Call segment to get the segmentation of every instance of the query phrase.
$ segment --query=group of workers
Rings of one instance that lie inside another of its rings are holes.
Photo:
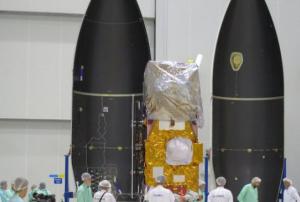
[[[199,193],[192,191],[187,191],[187,193],[183,196],[177,194],[173,194],[170,190],[166,189],[163,185],[165,184],[165,179],[163,176],[159,176],[156,180],[157,184],[154,188],[150,189],[148,193],[145,196],[145,201],[150,202],[188,202],[205,201],[205,196],[204,189],[205,183],[201,181],[199,184]],[[224,188],[226,184],[226,179],[223,177],[218,177],[216,180],[217,188],[211,191],[208,196],[207,201],[210,202],[233,202],[233,196],[230,190]],[[240,192],[243,193],[243,197],[241,193],[239,197],[240,202],[248,202],[249,197],[253,194],[249,192],[245,189]],[[255,202],[258,200],[254,200],[250,202]],[[245,187],[248,186],[247,184]],[[256,177],[255,180],[257,179]]]
[[[205,201],[204,187],[205,183],[200,181],[199,186],[199,192],[187,191],[184,196],[175,194],[171,191],[164,187],[165,183],[165,176],[159,176],[156,180],[156,186],[151,188],[145,195],[145,201],[150,202],[181,202],[186,201],[188,202]],[[99,184],[99,190],[93,195],[91,188],[92,179],[90,173],[83,173],[81,177],[83,182],[79,187],[77,191],[77,202],[117,202],[114,196],[111,192],[111,183],[107,180],[102,180]],[[10,189],[8,189],[7,181],[0,181],[0,202],[24,202],[24,199],[27,194],[29,183],[27,179],[18,176],[15,180]],[[225,188],[226,180],[224,177],[218,177],[216,180],[217,187],[209,193],[207,200],[209,202],[234,202],[233,196],[231,191]],[[258,189],[262,181],[259,177],[254,177],[249,184],[245,185],[240,192],[237,198],[238,202],[259,202]],[[286,177],[283,182],[285,188],[284,193],[284,202],[300,202],[300,197],[291,180]],[[31,190],[28,196],[29,202],[35,201],[33,198],[34,194],[51,195],[50,191],[46,190],[46,183],[40,183],[39,187],[32,185]]]
[[[187,191],[184,196],[175,194],[170,190],[165,187],[165,176],[160,176],[156,178],[156,186],[151,188],[145,195],[144,201],[149,202],[194,202],[205,201],[205,195],[204,191],[205,183],[201,181],[199,184],[199,192]],[[82,173],[82,180],[83,182],[78,189],[77,194],[77,202],[115,202],[116,200],[111,192],[111,183],[105,179],[99,183],[99,189],[93,197],[91,187],[91,175],[88,173]],[[226,179],[223,177],[218,177],[216,180],[217,187],[209,193],[207,200],[209,202],[233,202],[234,200],[233,196],[231,191],[225,188],[226,183]],[[262,180],[258,177],[254,177],[249,184],[247,184],[243,187],[238,195],[237,200],[240,202],[259,202],[258,189],[261,184]],[[292,185],[292,181],[286,177],[283,181],[285,187],[284,196],[284,202],[300,202],[300,198],[298,193],[296,189]]]
[[[164,188],[165,179],[162,175],[156,179],[157,183],[156,187],[149,190],[145,197],[145,201],[150,202],[181,202],[186,201],[188,202],[205,201],[205,194],[203,194],[203,189],[200,188],[200,192],[196,193],[189,190],[184,196],[180,196],[176,194],[174,194],[168,189]],[[225,188],[226,183],[226,179],[223,177],[218,177],[216,180],[217,187],[209,193],[207,200],[209,202],[234,202],[233,196],[231,191]],[[262,181],[259,177],[254,177],[251,181],[251,183],[247,184],[243,187],[238,195],[237,200],[240,202],[258,202],[259,200],[258,193],[258,189]],[[284,194],[284,202],[300,202],[300,198],[298,192],[295,187],[292,186],[292,181],[286,177],[283,181],[285,187]],[[201,181],[200,186],[204,185]]]
[[[91,184],[91,175],[88,173],[83,173],[81,176],[83,182],[79,187],[77,191],[77,202],[116,202],[116,200],[114,196],[111,192],[111,183],[107,180],[103,180],[100,182],[98,188],[100,189],[93,195],[95,196],[92,195]]]
[[[8,182],[4,180],[0,182],[0,202],[24,202],[24,198],[26,197],[28,190],[29,183],[27,179],[20,177],[19,177],[14,180],[14,182],[11,186],[11,188],[8,188]],[[51,192],[46,188],[46,184],[42,182],[41,182],[38,188],[36,184],[31,186],[31,191],[28,195],[28,201],[31,202],[35,201],[34,199],[34,195],[41,195],[46,196],[51,195]]]
[[[205,201],[205,197],[204,188],[205,184],[202,180],[199,184],[199,193],[192,191],[187,191],[185,195],[184,196],[172,193],[170,190],[164,187],[165,181],[165,177],[163,176],[159,176],[156,180],[157,185],[149,190],[147,194],[145,196],[145,201],[150,202],[192,202]],[[212,190],[208,196],[208,201],[211,202],[233,202],[233,198],[232,194],[230,190],[223,188],[226,184],[226,179],[223,177],[218,177],[216,180],[217,185],[216,189]]]
[[[28,189],[28,180],[24,178],[19,177],[15,179],[15,180],[11,187],[11,188],[8,189],[8,186],[7,181],[1,181],[0,184],[0,202],[24,202],[23,198],[24,199],[26,197]]]

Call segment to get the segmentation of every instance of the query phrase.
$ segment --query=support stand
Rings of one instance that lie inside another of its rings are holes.
[[[208,188],[208,180],[209,182],[208,176],[209,160],[209,158],[207,154],[205,157],[205,202],[208,202],[208,193],[209,195]]]
[[[69,160],[70,154],[66,154],[68,155],[65,155],[65,184],[64,199],[65,199],[64,202],[69,202],[69,199],[72,198],[73,198],[73,192],[69,192]]]

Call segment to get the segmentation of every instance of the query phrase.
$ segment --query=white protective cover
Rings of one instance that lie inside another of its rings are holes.
[[[193,145],[192,141],[186,138],[179,137],[177,138],[172,139],[167,143],[166,150],[166,160],[167,164],[176,166],[181,165],[187,165],[191,163],[192,162],[193,152]]]

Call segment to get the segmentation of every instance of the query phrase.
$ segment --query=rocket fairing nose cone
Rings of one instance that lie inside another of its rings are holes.
[[[141,14],[139,10],[138,4],[136,0],[92,0],[88,8],[86,15],[86,19],[89,20],[97,22],[114,23],[133,23],[138,20],[142,20],[142,18]]]
[[[272,19],[266,4],[264,0],[252,0],[248,1],[238,0],[232,0],[225,16],[220,32],[215,55],[214,70],[214,76],[213,91],[220,96],[241,97],[248,97],[283,96],[283,72],[280,49],[276,33]],[[242,63],[239,71],[232,70],[234,63]],[[235,54],[239,52],[240,56]]]
[[[227,11],[220,31],[215,54],[213,77],[213,160],[215,175],[227,177],[227,187],[232,190],[235,198],[245,184],[249,183],[252,177],[259,176],[263,182],[259,190],[259,201],[271,202],[277,200],[283,165],[284,148],[284,91],[283,70],[280,49],[274,25],[270,13],[264,0],[232,0]]]
[[[150,49],[144,22],[142,17],[136,0],[92,0],[89,6],[83,22],[82,27],[78,41],[75,59],[74,74],[74,89],[80,91],[95,93],[142,93],[142,88],[144,67],[150,58]]]
[[[150,49],[143,19],[136,0],[91,0],[89,7],[83,21],[77,45],[74,64],[73,79],[73,102],[72,125],[72,163],[76,181],[81,182],[81,173],[89,171],[93,175],[92,184],[93,191],[97,191],[99,181],[103,179],[111,180],[114,189],[122,191],[125,198],[129,196],[134,198],[143,182],[143,175],[136,171],[141,166],[134,146],[136,139],[136,134],[143,134],[144,128],[132,123],[140,123],[142,119],[142,108],[138,107],[142,104],[142,96],[143,76],[145,67],[150,58]]]

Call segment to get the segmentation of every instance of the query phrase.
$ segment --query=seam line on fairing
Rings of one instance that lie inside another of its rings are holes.
[[[134,161],[133,163],[134,159],[134,121],[135,119],[134,114],[135,116],[134,111],[134,96],[132,96],[132,102],[131,119],[132,119],[131,122],[131,135],[132,141],[131,139],[132,146],[131,144],[132,149],[131,154],[131,198],[133,198],[133,192],[134,184],[133,186],[134,181],[133,177],[134,173]]]
[[[265,101],[276,100],[280,100],[284,99],[284,96],[267,97],[255,98],[250,98],[234,97],[229,97],[217,96],[213,95],[212,98],[215,99],[220,100],[237,101]]]
[[[126,97],[139,96],[143,96],[143,94],[142,93],[132,94],[121,94],[105,93],[91,93],[79,91],[74,90],[73,93],[79,95],[89,96],[96,97]]]

